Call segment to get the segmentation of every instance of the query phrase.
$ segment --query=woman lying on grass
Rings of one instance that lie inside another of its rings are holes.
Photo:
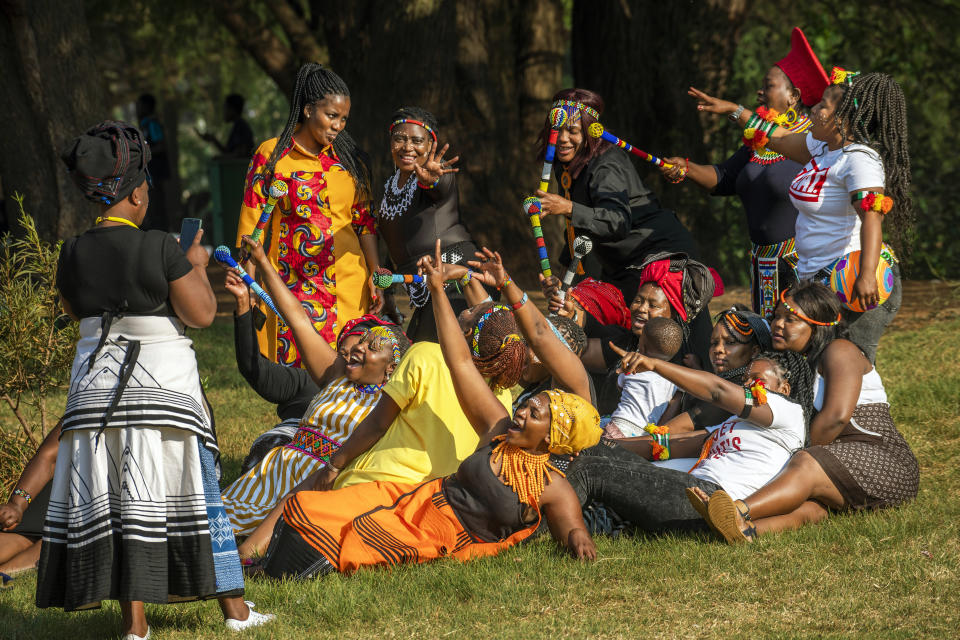
[[[520,407],[512,420],[474,364],[469,347],[442,287],[446,279],[438,247],[435,256],[422,259],[420,266],[427,277],[444,361],[449,369],[458,401],[474,428],[485,433],[476,452],[450,476],[418,484],[379,482],[359,484],[330,492],[302,491],[288,499],[263,564],[266,575],[304,578],[335,572],[350,573],[363,566],[420,563],[446,556],[464,559],[494,554],[529,537],[536,530],[543,512],[554,535],[577,559],[595,559],[595,547],[584,526],[577,497],[561,473],[552,467],[549,454],[566,455],[596,444],[600,439],[599,417],[594,407],[577,395],[552,390],[537,395]],[[504,344],[521,337],[506,336]]]

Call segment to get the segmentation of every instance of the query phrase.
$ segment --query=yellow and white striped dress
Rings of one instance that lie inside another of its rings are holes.
[[[381,394],[379,388],[359,388],[344,377],[340,377],[329,384],[313,398],[292,441],[285,446],[271,449],[258,465],[236,480],[222,492],[223,505],[237,535],[250,535],[282,498],[309,475],[323,466],[376,404]]]

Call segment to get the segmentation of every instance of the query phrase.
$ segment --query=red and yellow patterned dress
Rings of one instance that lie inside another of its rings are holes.
[[[331,146],[327,146],[318,154],[311,153],[295,142],[291,142],[292,149],[276,163],[274,177],[287,183],[288,193],[275,207],[265,239],[265,250],[284,281],[312,318],[315,329],[333,346],[340,328],[346,322],[365,313],[371,302],[367,284],[370,273],[360,246],[359,236],[376,232],[369,194],[359,194],[350,175],[340,164]],[[254,155],[248,169],[244,199],[238,228],[237,247],[241,244],[240,237],[251,233],[256,224],[269,187],[263,180],[262,172],[277,142],[276,137],[261,144]],[[261,352],[271,359],[292,366],[300,366],[300,358],[290,329],[266,309],[268,321],[258,335]]]

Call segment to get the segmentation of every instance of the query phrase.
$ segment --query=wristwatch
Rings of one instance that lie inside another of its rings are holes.
[[[732,122],[738,122],[739,117],[745,108],[742,104],[739,104],[736,110],[727,117]]]

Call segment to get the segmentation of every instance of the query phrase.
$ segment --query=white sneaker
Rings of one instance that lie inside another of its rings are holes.
[[[249,609],[249,614],[246,620],[240,620],[229,618],[224,621],[227,629],[235,632],[239,632],[250,628],[263,625],[272,621],[277,617],[273,614],[265,614],[254,611],[255,604],[250,601],[245,601]]]
[[[147,640],[151,637],[151,633],[149,625],[147,631],[144,636],[140,636],[133,633],[130,633],[123,636],[123,640]]]

